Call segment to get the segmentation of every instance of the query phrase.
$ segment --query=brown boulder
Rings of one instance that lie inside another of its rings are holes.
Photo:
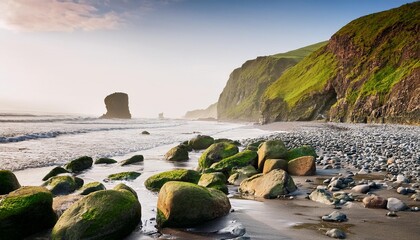
[[[267,159],[264,164],[263,171],[264,174],[269,172],[272,170],[277,169],[281,169],[287,171],[287,168],[288,164],[286,160],[280,159]]]
[[[287,170],[289,174],[299,176],[309,176],[314,175],[316,174],[316,170],[315,159],[313,156],[304,156],[292,160],[288,162],[288,165]]]
[[[365,208],[378,208],[385,209],[387,205],[387,199],[385,199],[381,197],[374,195],[369,196],[365,197],[362,201]]]

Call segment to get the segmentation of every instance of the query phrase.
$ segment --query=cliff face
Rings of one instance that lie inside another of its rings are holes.
[[[281,54],[257,58],[246,62],[239,68],[234,70],[231,74],[227,83],[223,91],[220,95],[218,102],[217,111],[218,119],[223,120],[233,120],[256,121],[260,118],[260,111],[261,97],[266,89],[287,69],[293,66],[306,56],[327,43],[322,43],[316,44],[303,48]]]
[[[107,112],[106,114],[102,115],[101,119],[102,118],[115,118],[130,119],[131,115],[129,110],[128,99],[128,95],[125,93],[117,92],[107,96],[104,100],[106,106]]]
[[[217,103],[214,103],[207,108],[205,109],[201,109],[197,110],[189,111],[185,114],[184,118],[189,119],[205,119],[212,118],[216,119],[217,117]]]
[[[303,120],[312,120],[322,116],[332,121],[353,122],[380,122],[420,124],[420,2],[415,2],[398,8],[366,16],[353,21],[334,34],[326,46],[313,53],[288,70],[265,91],[261,107],[263,122]]]

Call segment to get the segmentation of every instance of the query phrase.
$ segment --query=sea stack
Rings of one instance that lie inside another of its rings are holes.
[[[116,92],[107,96],[104,100],[106,106],[107,112],[100,118],[105,118],[107,119],[112,118],[131,119],[131,115],[129,110],[128,101],[128,95],[125,93],[120,92]]]

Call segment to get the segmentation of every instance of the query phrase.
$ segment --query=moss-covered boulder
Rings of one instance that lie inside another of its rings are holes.
[[[178,146],[183,147],[189,152],[190,152],[194,149],[189,145],[189,141],[185,141],[183,142]]]
[[[101,158],[97,159],[94,163],[95,164],[112,164],[117,163],[117,161],[113,159],[109,158]]]
[[[130,180],[134,180],[140,176],[141,174],[141,173],[130,171],[128,172],[122,172],[108,175],[108,177],[103,181],[114,181],[125,180],[129,181]]]
[[[258,151],[259,148],[262,143],[264,143],[264,140],[258,140],[260,141],[255,141],[248,144],[245,149],[248,150]]]
[[[0,170],[0,195],[7,194],[21,187],[16,177],[11,171],[7,170]]]
[[[226,194],[228,194],[228,189],[226,185],[226,181],[227,181],[226,177],[223,173],[219,172],[216,172],[212,173],[208,173],[202,174],[198,183],[198,185],[209,188],[213,188],[221,191],[225,193]]]
[[[223,159],[220,161],[211,165],[210,170],[215,171],[222,172],[228,175],[233,168],[239,168],[244,167],[248,165],[251,165],[257,160],[258,156],[256,152],[255,151],[245,150],[234,155]]]
[[[128,191],[132,193],[136,198],[137,200],[138,198],[138,196],[135,190],[125,184],[121,183],[117,185],[112,189],[119,191]]]
[[[62,167],[56,167],[54,168],[46,175],[44,177],[42,180],[45,181],[52,177],[56,176],[60,174],[67,173],[71,173]]]
[[[223,142],[231,143],[237,146],[241,146],[241,143],[239,141],[235,140],[233,140],[225,138],[218,138],[220,139],[216,139],[215,138],[214,143],[218,143]]]
[[[218,162],[223,159],[231,156],[236,154],[240,151],[239,150],[237,146],[231,143],[225,142],[221,142],[219,143],[215,143],[206,149],[200,157],[198,161],[198,170],[200,171],[204,170],[209,167],[214,163]]]
[[[197,150],[202,150],[207,148],[212,144],[214,143],[214,139],[212,137],[205,135],[198,135],[198,136],[189,140],[188,145],[192,147],[192,149]]]
[[[258,150],[258,168],[261,172],[263,170],[264,164],[266,159],[284,159],[284,158],[287,154],[287,150],[284,144],[281,140],[269,140],[263,143],[262,143]]]
[[[93,163],[92,157],[84,156],[73,160],[65,165],[65,169],[73,173],[77,173],[87,169],[91,167]]]
[[[48,179],[43,185],[55,195],[66,195],[71,193],[83,186],[84,181],[80,178],[75,177],[66,175],[62,176],[55,176],[51,178]]]
[[[22,239],[30,235],[47,229],[52,227],[56,221],[56,216],[52,208],[52,204],[53,198],[51,193],[46,189],[42,187],[22,187],[17,190],[10,193],[0,200],[0,239]]]
[[[292,178],[288,174],[288,173],[281,169],[276,169],[271,171],[266,174],[258,174],[244,180],[240,185],[239,190],[241,194],[247,195],[269,199],[278,197],[281,195],[285,195],[290,193],[296,190],[297,188]]]
[[[222,192],[215,189],[202,187],[192,183],[180,182],[167,182],[161,189],[158,196],[157,211],[157,221],[158,227],[191,227],[213,219],[227,215],[229,212],[231,207],[228,197]]]
[[[171,161],[182,161],[187,160],[189,159],[188,150],[184,145],[179,145],[170,149],[165,155],[165,159]]]
[[[85,184],[80,190],[80,195],[87,195],[93,192],[99,191],[102,190],[106,190],[105,186],[102,183],[98,182],[90,182],[92,183]]]
[[[228,179],[228,183],[232,184],[233,185],[239,186],[242,181],[254,175],[258,174],[258,171],[251,165],[249,165],[238,169],[234,168],[232,169],[230,177]]]
[[[317,156],[315,149],[311,146],[307,145],[303,145],[303,146],[289,150],[287,153],[287,154],[284,159],[288,161],[290,161],[290,160],[304,156],[313,156],[315,159]]]
[[[131,192],[126,191],[104,190],[90,194],[73,204],[59,219],[52,231],[51,236],[52,240],[59,239],[99,239],[103,240],[110,239],[122,239],[131,233],[139,223],[141,219],[141,205]]]
[[[198,172],[193,170],[181,169],[176,169],[178,170],[173,170],[159,173],[152,176],[147,179],[144,184],[145,184],[146,188],[152,191],[159,191],[163,185],[167,182],[171,181],[175,181],[188,182],[197,184],[201,176],[202,175]]]
[[[288,162],[287,170],[289,174],[297,176],[311,176],[316,174],[316,167],[315,158],[312,156],[304,156],[292,160]]]
[[[144,161],[144,159],[143,155],[135,155],[133,156],[128,159],[121,161],[120,165],[123,166],[132,164],[139,163]]]
[[[269,172],[272,170],[277,169],[281,169],[287,171],[288,166],[288,162],[286,160],[282,159],[267,159],[264,164],[263,171],[264,174]]]

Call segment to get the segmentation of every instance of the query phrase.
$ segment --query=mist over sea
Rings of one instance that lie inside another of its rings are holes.
[[[173,144],[190,139],[198,134],[204,134],[216,137],[225,137],[237,140],[252,137],[257,137],[268,134],[268,132],[256,129],[244,128],[242,124],[196,121],[190,121],[179,119],[174,120],[170,119],[159,120],[155,119],[133,119],[127,120],[101,119],[83,116],[69,115],[26,114],[18,113],[0,113],[0,169],[17,170],[63,164],[75,158],[86,155],[93,158],[122,156],[134,152],[151,149],[161,146]],[[141,131],[148,131],[151,135],[143,135]]]

